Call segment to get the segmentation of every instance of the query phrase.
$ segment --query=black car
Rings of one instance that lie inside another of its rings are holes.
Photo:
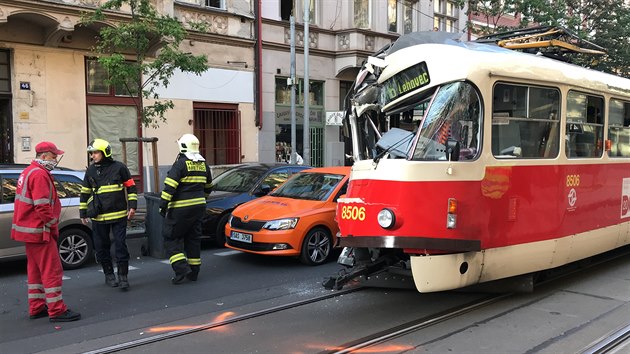
[[[233,168],[221,174],[213,180],[213,190],[207,200],[207,207],[203,222],[203,237],[212,239],[218,246],[223,247],[225,243],[225,226],[232,211],[241,204],[265,195],[288,179],[292,175],[302,170],[311,168],[310,166],[264,163],[250,163]]]

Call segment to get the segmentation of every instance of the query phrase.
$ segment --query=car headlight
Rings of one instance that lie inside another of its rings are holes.
[[[383,209],[378,213],[377,217],[379,225],[385,229],[389,229],[395,225],[395,216],[393,211],[389,209]]]
[[[227,223],[231,228],[232,224],[233,216],[234,215],[230,214],[228,219]]]
[[[264,229],[273,230],[283,230],[294,229],[296,226],[299,219],[300,218],[284,218],[286,219],[281,219],[269,221],[264,224],[263,227]]]

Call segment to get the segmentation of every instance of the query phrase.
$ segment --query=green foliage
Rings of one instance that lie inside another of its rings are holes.
[[[478,35],[490,34],[534,25],[549,26],[563,26],[580,37],[598,45],[608,50],[608,54],[603,56],[577,55],[573,62],[580,65],[630,78],[630,50],[628,44],[630,40],[630,7],[619,0],[492,0],[488,1],[476,0],[469,1],[468,13],[474,13],[488,19],[487,24],[478,30]],[[498,18],[509,13],[520,17],[520,22],[517,27],[509,28],[498,26]]]
[[[118,87],[124,87],[127,92],[137,99],[137,106],[142,112],[142,121],[145,126],[158,127],[160,122],[166,122],[165,112],[175,106],[171,100],[160,100],[157,90],[158,87],[167,87],[176,70],[200,74],[207,69],[207,57],[203,55],[195,56],[180,50],[180,44],[185,39],[187,31],[177,19],[157,12],[150,0],[108,0],[93,12],[84,15],[83,22],[87,24],[106,20],[108,11],[130,11],[130,20],[117,23],[115,27],[102,26],[94,51],[98,55],[98,60],[109,72],[108,84]],[[150,106],[144,106],[143,99],[152,99],[156,102]]]

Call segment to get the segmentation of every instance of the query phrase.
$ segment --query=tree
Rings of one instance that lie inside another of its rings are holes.
[[[583,39],[607,49],[608,53],[600,57],[594,57],[590,55],[576,55],[573,62],[580,65],[630,78],[630,50],[628,44],[630,40],[630,6],[619,0],[557,0],[553,1],[543,0],[493,0],[487,1],[469,0],[468,14],[475,14],[491,19],[485,27],[485,33],[495,33],[503,30],[523,28],[533,25],[552,26],[561,26],[571,31]],[[507,28],[498,26],[498,17],[513,12],[520,20],[515,28]]]
[[[155,9],[150,0],[108,0],[94,11],[84,16],[83,23],[88,24],[106,19],[106,12],[123,8],[130,12],[129,21],[122,21],[114,27],[105,26],[101,28],[94,51],[97,55],[99,63],[107,69],[109,74],[108,84],[118,87],[124,87],[129,94],[137,100],[137,106],[141,112],[143,125],[157,128],[160,122],[166,122],[165,112],[175,106],[171,100],[161,100],[156,90],[160,86],[167,87],[170,79],[177,70],[194,73],[198,75],[207,70],[207,57],[203,55],[196,56],[180,50],[180,45],[188,32],[176,18],[161,14]],[[144,99],[153,99],[154,103],[149,106],[144,106]]]

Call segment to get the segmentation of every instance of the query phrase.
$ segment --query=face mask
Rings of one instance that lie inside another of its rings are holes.
[[[55,168],[58,163],[56,160],[48,160],[36,159],[35,161],[43,167],[49,171],[51,171]]]

